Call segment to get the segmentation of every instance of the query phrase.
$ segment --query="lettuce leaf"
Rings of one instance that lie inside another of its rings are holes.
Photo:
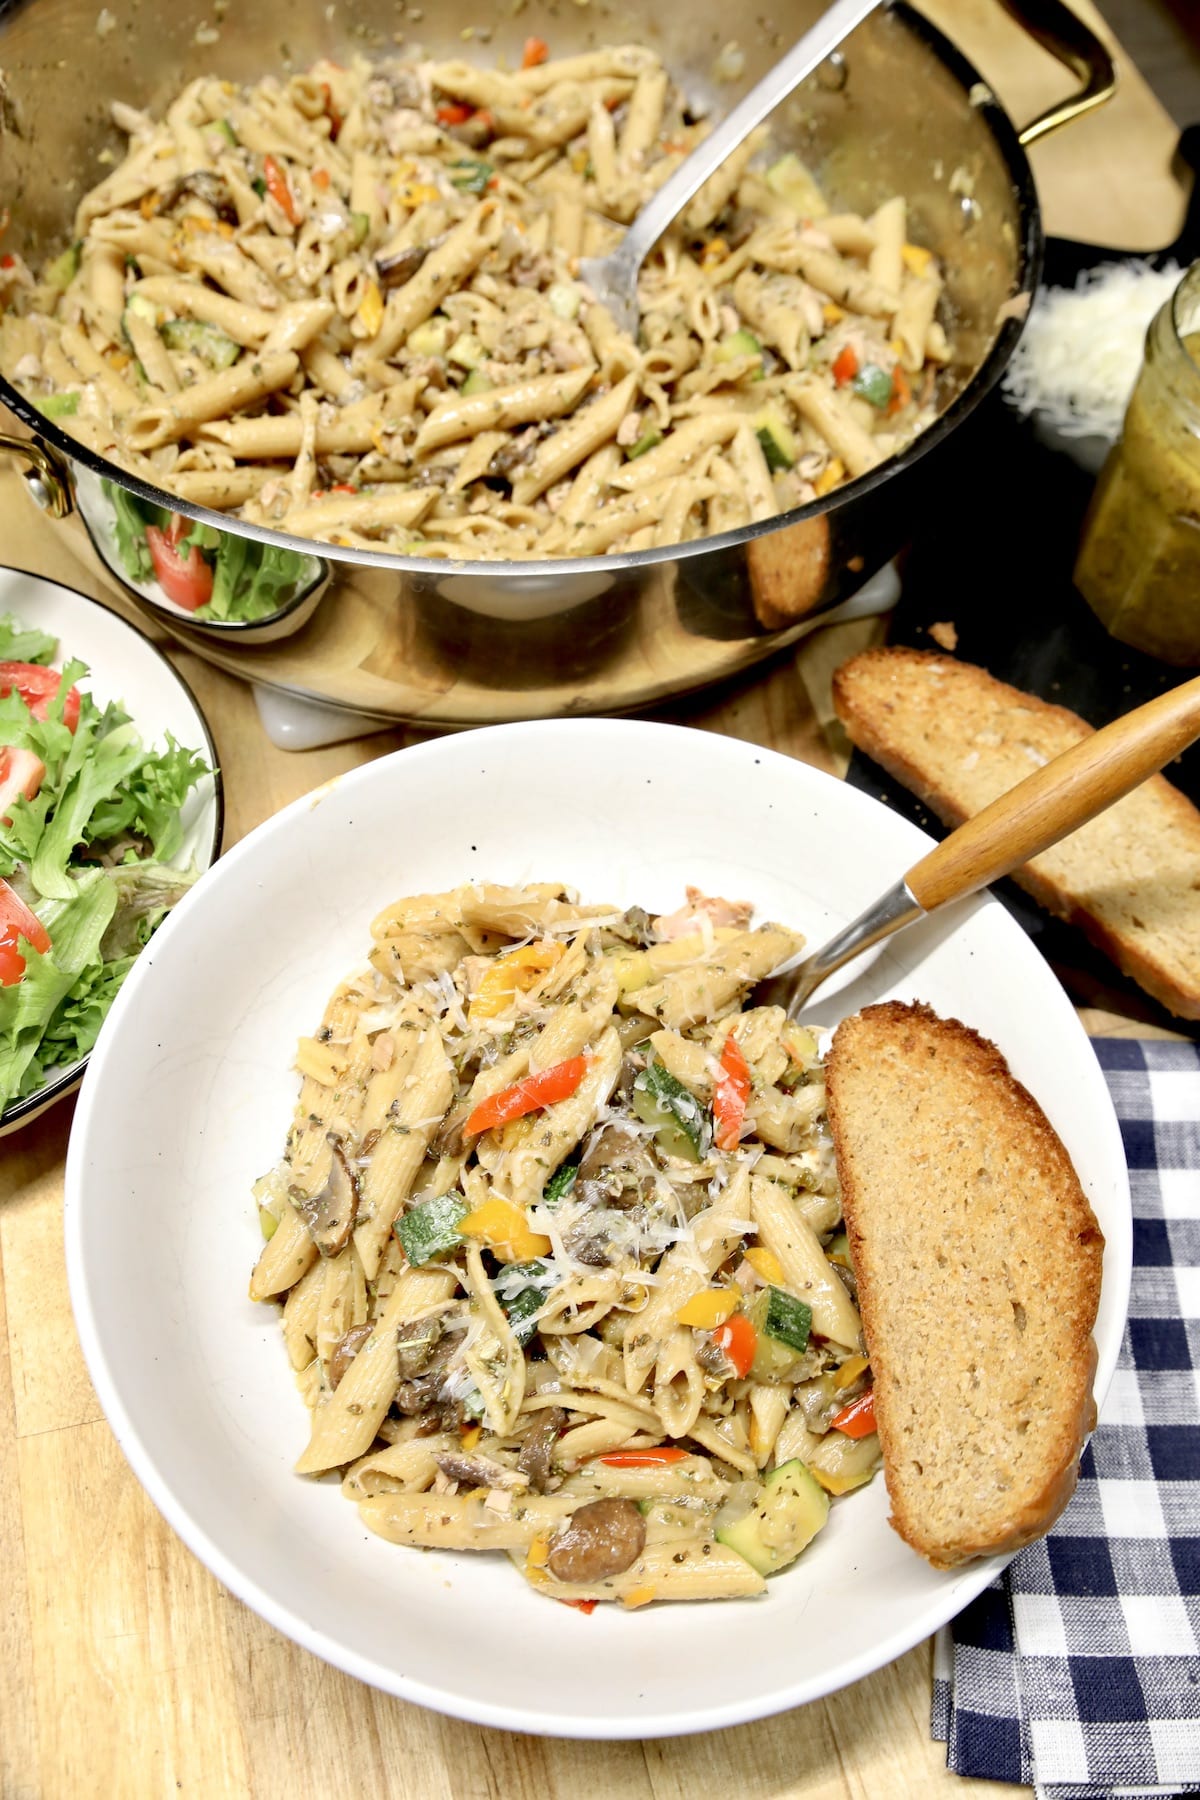
[[[57,646],[54,636],[30,627],[26,627],[14,614],[2,614],[0,618],[0,661],[19,661],[46,666],[52,661]]]
[[[167,862],[178,852],[182,841],[181,809],[188,793],[207,770],[202,755],[181,745],[168,733],[166,749],[148,756],[130,775],[119,791],[97,805],[90,818],[88,837],[95,841],[113,840],[128,832],[148,843],[154,861]]]
[[[147,759],[147,753],[134,724],[126,722],[91,745],[87,759],[70,774],[58,796],[32,860],[31,877],[37,892],[51,899],[69,899],[74,884],[66,866],[77,845],[92,841],[91,819],[99,803],[109,800]]]
[[[70,882],[70,896],[40,904],[37,910],[51,938],[51,949],[43,955],[29,945],[22,946],[26,967],[23,979],[0,990],[0,1111],[25,1088],[24,1076],[37,1055],[44,1034],[57,1009],[89,967],[100,963],[100,943],[117,907],[117,889],[105,871],[97,870]]]

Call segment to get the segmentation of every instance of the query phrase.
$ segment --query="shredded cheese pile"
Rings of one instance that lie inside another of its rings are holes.
[[[1146,328],[1179,283],[1181,272],[1174,262],[1159,270],[1142,261],[1105,264],[1080,274],[1074,289],[1039,289],[1026,329],[1003,380],[1006,395],[1024,418],[1037,411],[1047,424],[1067,438],[1099,436],[1114,440],[1121,429],[1125,408],[1141,365]]]

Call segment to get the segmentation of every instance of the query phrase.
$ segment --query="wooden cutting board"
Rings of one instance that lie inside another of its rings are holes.
[[[297,1648],[226,1593],[167,1528],[130,1473],[95,1400],[73,1329],[63,1263],[61,1212],[63,1166],[73,1104],[66,1102],[0,1147],[0,1793],[4,1800],[194,1795],[197,1800],[323,1800],[368,1794],[375,1800],[577,1800],[593,1794],[632,1800],[690,1800],[707,1793],[744,1800],[850,1800],[1013,1795],[1017,1790],[950,1777],[928,1733],[931,1651],[927,1644],[846,1691],[775,1720],[689,1739],[605,1745],[537,1739],[467,1726],[373,1692]],[[1131,248],[1161,246],[1177,232],[1183,199],[1168,170],[1176,133],[1134,69],[1121,58],[1122,91],[1106,110],[1035,148],[1034,161],[1049,231]],[[871,621],[826,632],[720,693],[663,709],[661,716],[746,738],[841,773],[845,749],[830,726],[829,677],[836,664],[880,629]],[[419,736],[403,728],[303,755],[288,755],[265,742],[249,690],[186,652],[171,651],[211,719],[227,784],[227,846],[296,795]],[[1014,27],[996,0],[928,0],[926,11],[965,49],[1019,121],[1067,90],[1069,78]],[[14,474],[0,475],[3,560],[80,585],[80,567],[35,513]],[[720,1655],[720,1615],[697,1620],[700,1654]],[[1137,1030],[1104,1014],[1089,1016],[1091,1029]]]

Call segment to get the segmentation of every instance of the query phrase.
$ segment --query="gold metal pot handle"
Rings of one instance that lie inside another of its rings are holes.
[[[33,497],[40,508],[54,519],[65,519],[73,510],[72,487],[68,464],[59,454],[36,439],[27,439],[0,432],[0,451],[9,452],[26,465],[22,471]]]
[[[1076,92],[1036,117],[1018,133],[1020,143],[1026,148],[1039,138],[1107,102],[1117,89],[1117,74],[1110,52],[1087,24],[1061,0],[1001,0],[1006,9],[1029,34],[1077,76],[1082,85]]]

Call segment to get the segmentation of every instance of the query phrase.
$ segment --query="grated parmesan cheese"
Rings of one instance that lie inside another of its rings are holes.
[[[1081,273],[1073,289],[1039,289],[1025,331],[1003,378],[1004,391],[1023,418],[1037,411],[1049,426],[1066,438],[1101,437],[1114,441],[1121,429],[1126,405],[1141,365],[1146,328],[1179,283],[1181,271],[1173,262],[1160,271],[1141,261],[1107,263]]]

